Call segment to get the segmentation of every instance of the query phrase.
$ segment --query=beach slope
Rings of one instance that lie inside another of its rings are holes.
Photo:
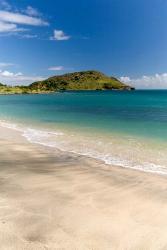
[[[52,151],[48,148],[28,143],[18,132],[5,128],[0,128],[0,182],[1,186],[0,191],[0,245],[2,250],[26,249],[27,250],[49,249],[92,250],[118,250],[126,249],[130,250],[149,249],[154,250],[163,249],[167,249],[167,182],[165,177],[113,166],[107,166],[97,161],[79,156],[57,151]]]

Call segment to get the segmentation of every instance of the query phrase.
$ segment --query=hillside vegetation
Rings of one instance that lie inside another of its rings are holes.
[[[3,95],[8,94],[34,94],[43,93],[47,93],[47,91],[37,90],[37,91],[30,88],[28,87],[30,86],[11,86],[5,85],[1,83],[0,84],[0,94],[5,94]],[[50,92],[49,90],[48,92]]]
[[[30,85],[30,88],[38,90],[38,89],[43,90],[49,91],[64,90],[105,90],[109,89],[130,90],[133,88],[129,86],[128,86],[121,82],[117,79],[113,77],[109,77],[100,72],[96,71],[82,71],[84,72],[80,72],[70,73],[58,76],[54,76],[47,79],[43,81],[36,82]]]
[[[135,89],[130,86],[126,85],[118,80],[117,78],[107,76],[100,72],[96,71],[82,71],[84,72],[80,72],[70,73],[58,76],[54,76],[47,79],[43,81],[34,82],[28,86],[12,86],[4,85],[0,83],[0,94],[30,94],[47,93],[59,91],[72,90],[76,91],[81,90],[131,90]]]

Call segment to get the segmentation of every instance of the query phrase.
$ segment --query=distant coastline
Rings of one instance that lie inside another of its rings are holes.
[[[0,83],[0,93],[1,95],[12,94],[47,94],[62,91],[73,91],[90,90],[88,91],[95,90],[129,90],[127,91],[136,89],[135,88],[131,86],[125,84],[121,82],[121,81],[114,77],[110,77],[100,72],[96,71],[90,71],[85,71],[70,73],[58,76],[54,76],[42,81],[35,82],[27,86],[22,85],[20,86],[10,86]]]

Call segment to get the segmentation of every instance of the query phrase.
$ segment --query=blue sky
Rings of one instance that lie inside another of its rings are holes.
[[[0,81],[9,84],[27,84],[37,80],[45,78],[52,75],[61,74],[68,72],[92,69],[99,70],[109,75],[112,75],[120,78],[124,81],[132,84],[139,88],[167,88],[167,30],[166,26],[167,22],[167,0],[161,0],[76,0],[66,1],[50,0],[45,1],[37,0],[0,0]]]

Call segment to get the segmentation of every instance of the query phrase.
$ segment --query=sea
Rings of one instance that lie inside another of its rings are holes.
[[[73,91],[59,92],[50,94],[24,95],[0,95],[0,126],[5,127],[19,131],[30,143],[36,143],[46,146],[51,149],[54,148],[64,151],[86,156],[101,160],[108,165],[130,168],[142,171],[167,175],[167,90],[146,90],[124,91],[110,91]]]

